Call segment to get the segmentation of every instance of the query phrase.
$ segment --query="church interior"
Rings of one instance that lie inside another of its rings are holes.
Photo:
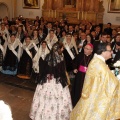
[[[65,21],[68,25],[78,26],[82,24],[80,23],[85,24],[90,23],[93,25],[99,25],[101,29],[101,32],[106,28],[108,23],[111,23],[111,28],[114,29],[119,29],[118,31],[120,34],[120,0],[0,0],[0,23],[2,23],[3,19],[7,17],[7,18],[11,23],[15,22],[19,19],[20,19],[24,22],[23,23],[27,21],[32,24],[33,24],[36,19],[36,15],[40,20],[44,19],[45,22],[52,23],[56,23],[56,26],[52,26],[55,27],[57,26],[57,22],[63,23],[61,22]],[[30,120],[29,115],[31,105],[33,97],[36,87],[36,83],[28,79],[22,79],[15,76],[10,75],[6,75],[0,72],[0,100],[4,100],[6,103],[10,105],[12,111],[13,119],[16,120]]]

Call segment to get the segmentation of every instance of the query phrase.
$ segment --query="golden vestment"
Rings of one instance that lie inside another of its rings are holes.
[[[120,97],[118,97],[120,93],[118,95],[119,86],[119,82],[112,72],[110,70],[104,61],[99,58],[96,56],[94,56],[89,65],[88,68],[85,78],[84,84],[82,92],[82,95],[79,101],[71,113],[70,120],[114,120],[120,118],[120,101],[118,98]]]

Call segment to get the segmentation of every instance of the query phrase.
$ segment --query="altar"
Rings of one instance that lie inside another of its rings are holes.
[[[81,20],[87,20],[92,22],[93,21],[99,24],[99,23],[103,23],[103,15],[104,9],[102,4],[104,3],[98,0],[94,1],[95,0],[75,0],[71,3],[73,4],[68,4],[68,1],[66,5],[65,1],[61,0],[45,0],[44,3],[42,12],[42,16],[47,20],[51,22],[53,22],[57,20],[60,21],[62,19],[67,19],[68,23],[75,24],[79,24]]]

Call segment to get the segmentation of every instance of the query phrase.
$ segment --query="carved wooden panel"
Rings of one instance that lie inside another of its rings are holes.
[[[65,0],[51,0],[45,0],[44,4],[47,4],[45,5],[44,6],[43,14],[42,14],[45,19],[52,21],[63,19],[67,19],[69,23],[79,23],[80,20],[83,20],[94,21],[98,23],[104,22],[103,21],[103,10],[102,6],[103,2],[99,2],[98,0],[76,0],[76,4],[74,7],[71,3],[71,5],[64,5]],[[98,11],[102,10],[101,11],[101,12]],[[53,2],[53,1],[54,1],[54,5]]]

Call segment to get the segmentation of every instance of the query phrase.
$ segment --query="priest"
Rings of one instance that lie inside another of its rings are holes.
[[[118,105],[119,98],[118,90],[119,92],[119,82],[118,80],[110,70],[106,64],[105,61],[110,58],[111,58],[112,54],[112,51],[110,45],[106,43],[100,43],[98,46],[97,52],[96,53],[98,54],[95,54],[88,67],[86,74],[83,88],[81,97],[79,101],[73,110],[71,114],[71,116],[70,120],[113,120],[118,119],[120,118],[119,103]]]

